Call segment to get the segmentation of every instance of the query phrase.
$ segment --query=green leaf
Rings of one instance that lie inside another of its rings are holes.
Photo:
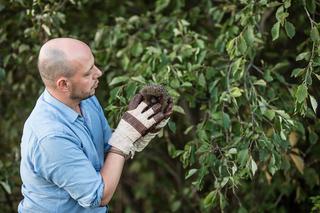
[[[248,154],[248,149],[242,149],[244,150],[240,150],[238,153],[237,157],[242,166],[245,164],[249,157]]]
[[[212,191],[205,197],[205,198],[203,202],[204,202],[205,207],[213,206],[215,203],[217,192],[216,190]]]
[[[100,28],[102,29],[98,29],[96,33],[94,38],[94,42],[96,46],[99,46],[103,36],[104,32],[104,28]]]
[[[186,135],[195,127],[192,125],[190,126],[184,131],[184,135]]]
[[[296,58],[296,61],[299,61],[305,59],[303,60],[308,60],[310,57],[310,52],[306,51],[308,52],[303,52],[299,54]]]
[[[236,165],[234,164],[232,167],[232,174],[234,175],[237,171],[238,169]]]
[[[318,56],[319,57],[315,56],[313,62],[313,67],[319,67],[320,65],[320,57]],[[319,54],[319,53],[318,52],[318,54]]]
[[[228,177],[224,177],[221,183],[220,182],[220,187],[223,188],[228,182],[230,178]]]
[[[9,64],[10,60],[12,57],[12,55],[8,55],[4,57],[3,62],[3,66],[5,67]]]
[[[244,36],[243,34],[245,41],[246,39],[246,43],[250,46],[252,46],[254,43],[255,39],[254,30],[253,32],[253,28],[250,24],[247,28],[248,29],[244,32]]]
[[[238,48],[242,54],[245,54],[247,49],[247,45],[245,39],[244,40],[243,36],[240,36],[238,40]]]
[[[0,183],[4,189],[8,194],[11,194],[11,189],[10,185],[6,182],[2,181],[0,181]]]
[[[232,148],[228,150],[228,154],[237,154],[237,149],[236,148]]]
[[[289,15],[290,14],[284,11],[284,7],[282,6],[278,8],[276,13],[276,17],[279,23],[280,21],[281,25],[283,25],[286,19]]]
[[[176,79],[172,79],[170,83],[170,85],[173,89],[177,89],[180,88],[180,84],[179,80],[175,78]]]
[[[19,46],[19,53],[26,52],[24,51],[29,51],[30,49],[30,47],[28,45],[24,44],[23,44]]]
[[[161,53],[161,49],[157,47],[150,46],[146,48],[149,54],[151,55],[155,54],[153,55],[160,55]]]
[[[234,38],[228,42],[226,48],[227,51],[231,59],[233,59],[235,55],[234,54],[235,50],[234,49],[236,38]]]
[[[314,0],[305,0],[306,4],[306,6],[309,12],[313,14],[314,12],[315,14],[316,8],[316,1]]]
[[[146,84],[146,81],[144,77],[140,75],[138,76],[131,77],[132,80],[139,82],[143,84]]]
[[[311,31],[310,34],[311,40],[314,42],[316,42],[320,40],[320,37],[319,32],[317,28],[317,27],[314,26]]]
[[[119,94],[120,92],[121,86],[120,86],[113,88],[110,92],[110,97],[111,99],[115,99]]]
[[[197,129],[197,133],[198,137],[201,141],[208,141],[208,135],[206,131],[202,129]]]
[[[187,20],[183,19],[181,19],[181,24],[184,26],[189,26],[190,24]]]
[[[275,111],[270,109],[269,109],[265,111],[264,115],[271,121],[272,121],[275,116]]]
[[[118,107],[113,105],[109,105],[109,106],[103,109],[106,111],[115,111],[113,110],[120,108]]]
[[[230,121],[231,123],[230,118],[228,114],[223,112],[222,116],[223,114],[222,121],[224,129],[228,129],[230,126]]]
[[[174,35],[176,37],[180,35],[182,35],[181,31],[180,31],[176,28],[173,29]]]
[[[258,81],[254,82],[254,85],[265,86],[266,86],[266,82],[262,79],[259,79],[261,80],[256,80]]]
[[[183,114],[185,114],[185,111],[184,110],[181,106],[175,105],[174,104],[173,111]]]
[[[237,212],[238,213],[249,213],[249,212],[244,206],[240,206],[240,207]]]
[[[309,168],[306,168],[304,172],[305,172],[304,178],[306,182],[307,185],[311,188],[316,187],[314,186],[318,186],[319,180],[319,176],[317,170],[316,170],[312,168],[308,167]],[[320,209],[320,195],[318,195],[318,212]],[[312,209],[311,212],[314,213],[316,212],[316,209]]]
[[[169,4],[170,2],[170,0],[157,0],[156,3],[156,12],[159,12],[166,8]]]
[[[126,90],[127,97],[130,98],[134,96],[137,90],[137,86],[136,83],[131,83],[127,84],[125,91]]]
[[[300,173],[302,174],[304,173],[305,163],[302,157],[296,154],[291,153],[290,156],[291,158],[294,163],[294,164]]]
[[[309,140],[310,144],[316,144],[318,142],[319,136],[313,131],[309,131]]]
[[[47,35],[51,36],[51,32],[49,27],[47,25],[43,24],[41,26],[46,33]]]
[[[176,126],[175,122],[174,122],[170,120],[169,119],[168,125],[169,129],[174,133],[176,133]]]
[[[275,40],[279,37],[280,26],[280,22],[276,22],[273,26],[271,31],[272,37],[273,42]]]
[[[114,85],[128,80],[130,78],[127,76],[120,76],[113,78],[111,82],[110,81],[109,85],[112,86]]]
[[[193,50],[192,46],[188,45],[184,45],[181,49],[181,56],[183,56],[185,58],[193,55],[194,48]]]
[[[274,110],[275,112],[283,118],[289,120],[290,120],[290,116],[283,110]]]
[[[291,5],[291,0],[285,0],[284,2],[284,6],[286,9],[290,7]]]
[[[187,174],[185,178],[186,179],[187,179],[194,175],[198,170],[196,169],[190,169]]]
[[[314,73],[318,80],[320,80],[320,75],[315,73]]]
[[[238,58],[237,60],[233,62],[231,66],[231,70],[234,76],[237,76],[235,75],[239,72],[237,72],[241,65],[242,59],[243,58]]]
[[[230,92],[232,97],[240,97],[242,94],[243,90],[237,87],[233,87]]]
[[[279,22],[281,20],[281,16],[284,12],[284,8],[285,7],[282,6],[278,7],[278,8],[276,12],[276,18]]]
[[[173,212],[177,212],[180,208],[182,204],[183,203],[179,200],[175,201],[171,204],[171,211]]]
[[[311,104],[314,111],[316,114],[317,110],[318,104],[315,98],[311,95],[309,95]]]
[[[305,70],[306,69],[300,68],[295,68],[292,72],[291,77],[297,77],[303,74]]]
[[[198,81],[200,86],[205,87],[206,86],[206,82],[205,77],[203,73],[201,73],[199,77],[199,81]]]
[[[192,87],[192,83],[188,82],[183,82],[181,86],[182,87]]]
[[[6,73],[4,69],[2,68],[0,68],[0,80],[1,82],[4,78],[5,80]]]
[[[295,33],[295,27],[291,22],[287,21],[285,21],[285,29],[287,34],[290,39],[292,39],[294,37]]]
[[[302,84],[303,85],[299,85],[297,90],[295,96],[298,102],[300,103],[304,102],[305,98],[306,99],[308,95],[308,87],[307,89],[306,85]]]
[[[124,70],[127,70],[129,68],[130,60],[128,56],[126,55],[124,55],[121,60],[121,64],[122,64]]]
[[[143,44],[142,46],[141,42],[136,42],[133,46],[131,50],[132,55],[136,57],[137,57],[141,55],[143,51]]]
[[[252,175],[254,176],[257,170],[257,165],[253,158],[251,156],[251,167]]]
[[[275,1],[268,3],[267,6],[270,7],[276,7],[282,5],[282,3],[280,2]]]

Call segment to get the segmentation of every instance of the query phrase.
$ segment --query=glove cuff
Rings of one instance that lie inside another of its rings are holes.
[[[109,141],[107,142],[111,145],[119,149],[128,156],[130,152],[131,153],[134,152],[133,142],[134,142],[139,138],[141,137],[141,134],[130,125],[130,124],[123,120],[121,120],[118,126],[113,133]]]

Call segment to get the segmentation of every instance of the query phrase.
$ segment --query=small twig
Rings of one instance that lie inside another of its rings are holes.
[[[264,74],[262,70],[255,65],[253,64],[252,63],[252,67],[261,74],[263,75]]]
[[[274,205],[274,206],[278,206],[278,205],[282,198],[284,194],[282,193],[281,193],[278,198]]]
[[[316,23],[311,17],[309,12],[305,6],[304,5],[304,10],[305,10],[309,19],[311,26],[312,29],[314,23],[315,25]]]

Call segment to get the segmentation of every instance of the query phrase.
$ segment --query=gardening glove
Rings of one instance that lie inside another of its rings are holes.
[[[141,94],[136,94],[132,100],[129,104],[127,113],[125,112],[117,127],[113,133],[108,143],[112,146],[122,151],[125,155],[133,157],[135,149],[133,143],[146,134],[150,128],[154,127],[154,125],[158,123],[164,119],[164,113],[160,112],[161,108],[161,104],[156,104],[152,105],[148,109],[148,105],[142,101],[143,98]]]
[[[161,129],[167,124],[173,111],[173,103],[172,98],[169,98],[168,100],[168,104],[165,110],[164,111],[164,119],[159,123],[144,136],[139,139],[133,144],[135,149],[135,151],[140,152],[149,144],[151,140],[159,134]]]

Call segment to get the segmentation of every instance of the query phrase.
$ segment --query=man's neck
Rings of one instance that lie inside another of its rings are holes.
[[[49,88],[46,88],[47,90],[51,95],[52,96],[69,107],[78,113],[81,114],[80,103],[80,101],[78,100],[74,100],[69,98],[67,95],[60,93],[59,92]]]

